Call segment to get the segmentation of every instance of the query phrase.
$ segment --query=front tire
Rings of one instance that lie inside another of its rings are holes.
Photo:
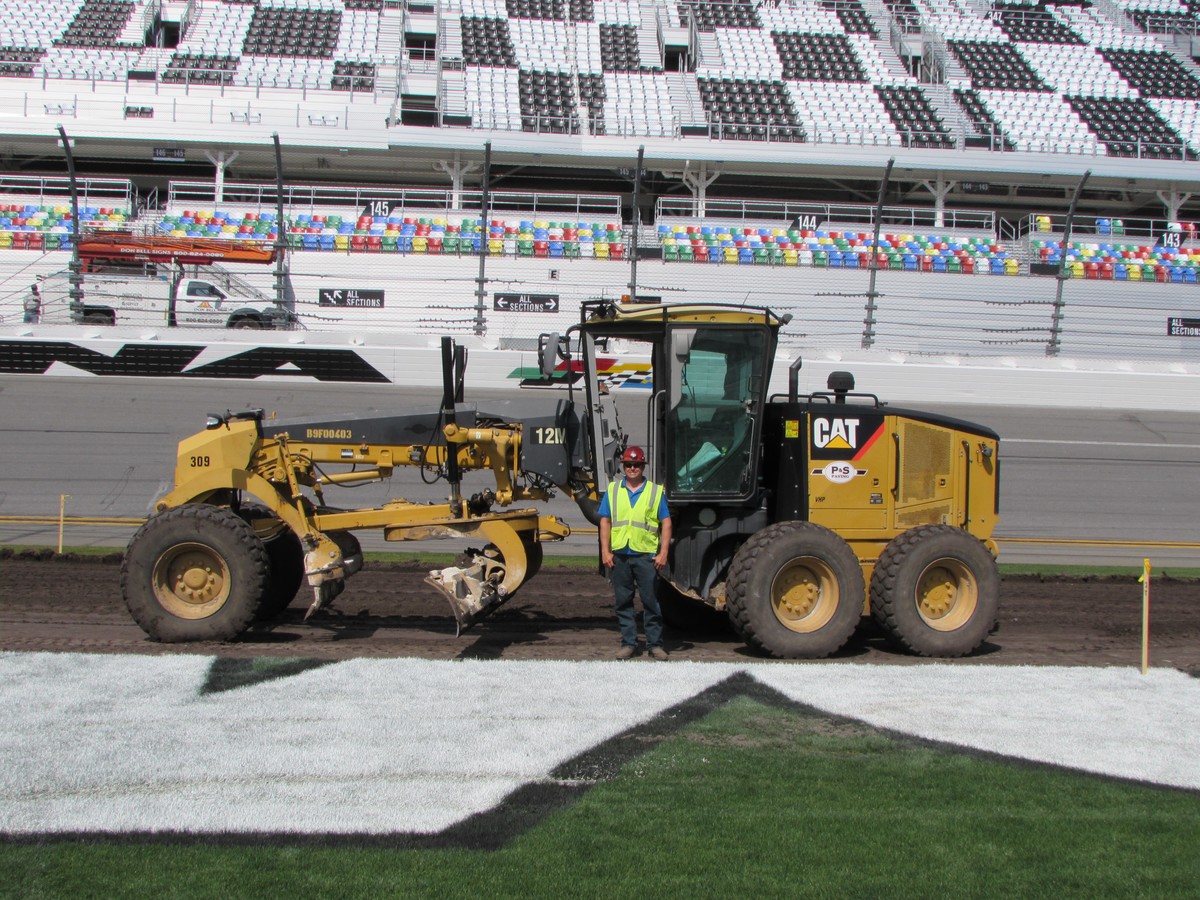
[[[931,525],[916,527],[894,538],[886,547],[874,569],[871,581],[871,605],[873,617],[887,631],[892,642],[912,653],[929,657],[958,657],[974,652],[992,631],[998,616],[1000,580],[996,560],[982,543],[968,532],[951,526]]]
[[[861,565],[848,543],[828,529],[810,522],[795,521],[772,524],[753,535],[737,552],[730,567],[726,596],[730,619],[742,637],[754,648],[778,658],[823,658],[843,647],[861,620],[865,593]]]
[[[270,565],[267,551],[249,524],[228,508],[188,504],[153,516],[133,535],[120,570],[122,594],[134,619],[151,638],[168,643],[197,641],[230,640],[242,634],[255,619],[268,584]]]

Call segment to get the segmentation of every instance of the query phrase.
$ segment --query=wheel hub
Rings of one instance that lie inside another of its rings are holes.
[[[827,624],[837,607],[838,600],[835,580],[831,571],[818,559],[800,559],[785,567],[778,573],[772,586],[772,605],[776,616],[783,625],[793,631],[806,633],[815,631]]]
[[[919,613],[924,621],[936,630],[949,631],[960,627],[971,618],[978,604],[979,594],[978,585],[970,569],[960,561],[951,559],[938,560],[926,567],[918,581],[916,601]]]
[[[160,557],[155,567],[153,577],[154,590],[163,607],[177,617],[192,619],[205,617],[221,607],[228,598],[230,589],[230,574],[227,564],[214,549],[200,544],[187,544],[174,547]]]

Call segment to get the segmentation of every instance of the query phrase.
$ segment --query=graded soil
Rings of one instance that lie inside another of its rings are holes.
[[[268,656],[323,659],[376,658],[597,660],[612,658],[619,645],[608,582],[593,570],[555,565],[552,559],[498,611],[458,636],[448,603],[422,580],[430,567],[414,563],[367,563],[332,605],[305,622],[306,588],[279,618],[257,625],[236,641],[165,644],[150,640],[131,619],[120,594],[120,555],[101,557],[5,550],[0,565],[6,587],[0,609],[0,650],[111,653],[195,653],[237,658]],[[1143,587],[1133,577],[1075,578],[1004,577],[998,629],[974,656],[948,662],[965,665],[1140,666]],[[1159,577],[1151,581],[1150,664],[1200,675],[1200,582]],[[668,629],[666,645],[674,661],[743,662],[762,659],[730,629]],[[866,620],[854,637],[832,660],[880,664],[919,664],[927,662],[896,649]]]

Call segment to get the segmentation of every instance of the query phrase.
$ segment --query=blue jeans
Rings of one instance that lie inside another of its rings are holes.
[[[611,574],[615,600],[615,609],[623,646],[637,647],[637,627],[634,608],[635,587],[641,598],[646,642],[649,648],[662,646],[663,636],[663,625],[661,611],[656,592],[657,573],[652,555],[644,554],[636,555],[614,554],[615,564]]]

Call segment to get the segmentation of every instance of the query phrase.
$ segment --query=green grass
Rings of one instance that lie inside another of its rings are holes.
[[[1088,564],[1079,565],[1054,563],[1046,564],[1009,564],[1001,563],[999,567],[1002,575],[1014,576],[1023,575],[1046,576],[1058,576],[1076,578],[1119,576],[1141,577],[1143,571],[1141,566],[1133,565],[1120,566]],[[1152,578],[1167,577],[1178,579],[1200,579],[1200,567],[1195,567],[1154,564],[1152,570]]]
[[[37,847],[0,845],[0,895],[15,897],[380,897],[384,896],[475,897],[1168,897],[1193,895],[1200,876],[1200,796],[939,750],[892,739],[861,725],[738,698],[624,765],[619,775],[496,851],[96,845],[51,842]]]

